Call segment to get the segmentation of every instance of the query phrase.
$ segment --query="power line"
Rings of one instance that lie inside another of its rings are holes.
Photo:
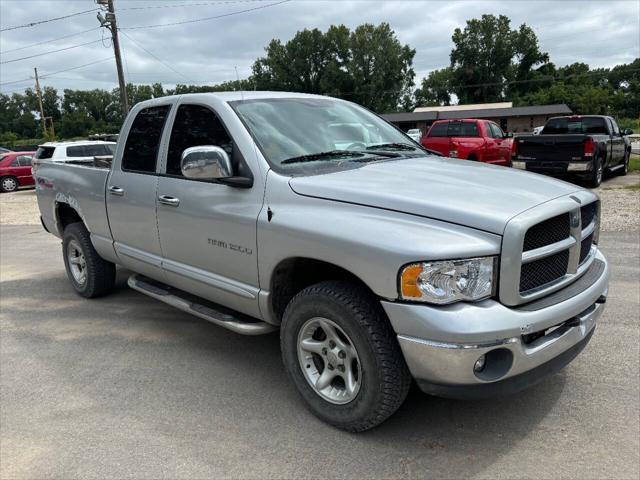
[[[72,67],[61,70],[55,72],[42,74],[40,76],[42,79],[50,77],[57,74],[79,69],[95,64],[104,62],[113,59],[113,56],[107,58]],[[32,77],[27,77],[29,78],[24,79],[5,82],[0,83],[0,85],[6,85],[20,83],[32,80]]]
[[[75,45],[59,49],[49,51],[38,54],[33,55],[16,59],[0,62],[0,64],[5,64],[17,62],[23,60],[29,59],[54,53],[62,51],[68,50],[87,45],[97,43],[102,41],[102,38],[97,40],[93,41]]]
[[[119,11],[132,10],[157,9],[166,8],[178,8],[182,7],[203,6],[214,5],[229,4],[246,3],[263,2],[268,0],[221,0],[219,1],[213,1],[194,3],[179,4],[163,5],[153,5],[137,7],[133,7],[119,8]]]
[[[209,17],[183,21],[170,23],[149,25],[129,27],[121,27],[120,30],[127,30],[142,29],[162,27],[188,24],[212,20],[231,16],[254,11],[279,5],[290,1],[292,0],[282,0],[277,2],[252,8]]]
[[[21,50],[27,49],[32,47],[46,44],[55,42],[62,39],[68,38],[86,33],[95,30],[99,29],[101,27],[95,27],[90,29],[59,37],[45,41],[40,42],[17,48],[8,50],[0,51],[0,54],[4,54]]]
[[[31,27],[41,24],[60,20],[76,16],[83,15],[97,11],[97,8],[92,9],[83,11],[55,18],[38,21],[16,26],[1,28],[0,32],[8,31],[22,28]]]
[[[154,54],[141,45],[125,32],[123,30],[121,33],[127,37],[127,38],[133,42],[133,44],[144,51],[166,67],[175,73],[186,79],[187,81],[191,82],[191,80],[179,71],[175,69],[170,65],[166,63]]]

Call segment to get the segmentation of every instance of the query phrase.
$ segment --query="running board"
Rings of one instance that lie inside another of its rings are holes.
[[[232,311],[185,292],[137,274],[132,274],[128,280],[128,284],[131,288],[183,311],[240,334],[247,335],[259,335],[269,333],[279,329],[275,326],[237,312]]]
[[[625,167],[625,163],[617,165],[613,167],[611,167],[608,169],[611,171],[616,171],[620,169]]]

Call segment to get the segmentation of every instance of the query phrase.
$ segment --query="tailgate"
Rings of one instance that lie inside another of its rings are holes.
[[[587,137],[583,135],[537,135],[539,136],[518,137],[514,140],[517,144],[517,158],[521,160],[562,161],[568,161],[583,160],[584,150],[584,143]]]

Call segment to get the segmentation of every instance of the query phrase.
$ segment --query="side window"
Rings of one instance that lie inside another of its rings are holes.
[[[504,137],[504,134],[502,130],[496,124],[490,123],[489,124],[492,133],[492,137],[495,138],[500,139]]]
[[[197,105],[181,105],[178,109],[172,130],[168,149],[166,175],[181,176],[181,156],[184,150],[190,147],[208,145],[220,146],[231,156],[232,152],[232,141],[218,118],[213,111],[206,107]]]
[[[20,166],[19,164],[19,160],[18,158],[14,158],[11,162],[10,166],[12,167],[16,167]]]
[[[83,146],[70,146],[72,147],[67,147],[66,151],[67,153],[67,157],[82,157],[86,156],[85,151],[85,147]]]
[[[22,166],[31,166],[32,164],[32,157],[28,156],[20,156],[18,157],[19,165]]]
[[[163,129],[166,118],[170,109],[169,105],[145,108],[139,112],[134,120],[127,137],[121,166],[122,170],[146,173],[154,173],[156,168],[157,157]]]
[[[433,125],[430,131],[428,136],[431,137],[447,137],[447,130],[448,124],[444,123],[439,123],[441,124],[437,124]]]
[[[614,136],[618,136],[620,135],[620,131],[618,126],[615,120],[610,118],[609,120],[612,127],[612,133]]]
[[[89,157],[105,155],[109,154],[106,149],[104,145],[100,144],[97,144],[93,145],[86,145],[85,148],[85,156]]]

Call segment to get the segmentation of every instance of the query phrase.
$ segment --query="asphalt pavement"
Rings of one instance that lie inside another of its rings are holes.
[[[640,232],[601,233],[601,246],[614,268],[609,299],[591,343],[567,369],[527,391],[505,399],[476,402],[453,401],[429,397],[414,389],[400,411],[377,429],[361,434],[347,434],[322,423],[307,411],[282,370],[277,334],[259,337],[243,337],[186,314],[129,289],[126,284],[127,271],[119,271],[117,291],[101,299],[87,300],[75,295],[65,275],[59,241],[36,225],[1,225],[0,230],[0,478],[334,478],[640,478]]]

